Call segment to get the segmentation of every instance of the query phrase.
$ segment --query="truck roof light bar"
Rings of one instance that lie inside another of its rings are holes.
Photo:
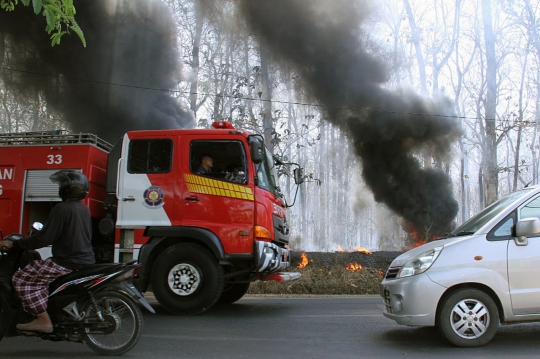
[[[229,122],[221,121],[217,121],[212,123],[212,127],[218,129],[235,129],[233,125]]]

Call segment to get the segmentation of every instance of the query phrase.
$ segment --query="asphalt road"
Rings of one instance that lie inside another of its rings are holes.
[[[133,350],[124,354],[123,358],[167,359],[172,358],[248,358],[252,359],[279,358],[339,359],[358,358],[516,358],[540,358],[540,323],[521,324],[501,327],[493,341],[485,347],[470,349],[456,348],[447,344],[434,328],[416,328],[400,326],[381,315],[381,300],[378,296],[286,297],[245,297],[234,305],[213,308],[208,314],[195,317],[179,317],[168,315],[156,304],[157,314],[145,313],[145,329],[139,342]],[[46,342],[38,338],[6,338],[0,344],[0,358],[81,358],[98,357],[89,348],[82,344],[59,342]]]

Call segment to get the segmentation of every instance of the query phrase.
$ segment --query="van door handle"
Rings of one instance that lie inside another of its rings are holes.
[[[192,196],[194,197],[185,197],[185,200],[188,201],[198,202],[200,199],[196,196]]]
[[[123,198],[121,199],[125,202],[130,202],[135,201],[135,198],[132,196],[128,196],[130,197]]]

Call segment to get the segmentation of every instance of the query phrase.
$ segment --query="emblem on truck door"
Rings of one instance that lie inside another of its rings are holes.
[[[164,203],[164,193],[162,189],[160,187],[156,186],[150,186],[149,188],[145,190],[144,195],[144,203],[145,207],[152,209],[155,209],[163,207]]]

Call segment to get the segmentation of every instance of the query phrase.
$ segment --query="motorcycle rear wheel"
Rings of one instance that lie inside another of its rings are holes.
[[[125,353],[133,348],[139,340],[141,334],[143,322],[142,314],[140,309],[133,299],[124,293],[113,291],[103,291],[94,295],[98,306],[101,310],[105,322],[97,329],[88,328],[81,334],[86,344],[97,353],[103,355],[120,355]],[[94,323],[98,321],[97,316],[90,302],[88,302],[82,307],[86,314],[85,318]]]

